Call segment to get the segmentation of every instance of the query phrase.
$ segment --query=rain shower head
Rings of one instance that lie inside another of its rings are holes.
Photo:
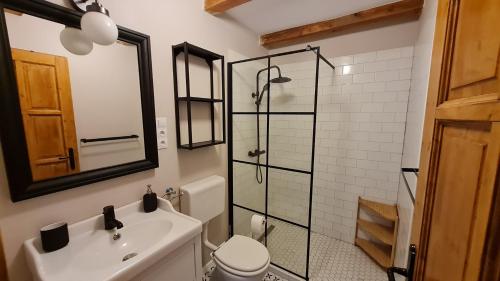
[[[284,77],[280,76],[279,77],[271,79],[270,82],[273,83],[286,83],[292,81],[292,79],[288,77]]]
[[[252,98],[253,97],[257,99],[255,103],[258,105],[260,105],[263,95],[265,91],[269,91],[269,84],[272,83],[286,83],[292,81],[292,79],[291,78],[282,76],[280,68],[276,65],[273,65],[273,66],[259,70],[257,74],[256,80],[257,88],[256,92],[252,94]],[[275,68],[278,72],[278,77],[269,80],[269,82],[265,84],[262,90],[259,95],[259,75],[264,71],[269,70]]]
[[[270,80],[270,83],[267,83],[264,86],[262,90],[261,95],[262,96],[263,92],[269,90],[270,84],[271,83],[279,84],[286,83],[292,81],[292,79],[288,77],[284,77],[280,76],[275,78],[274,78]],[[259,103],[260,101],[260,100],[262,97],[259,99]]]

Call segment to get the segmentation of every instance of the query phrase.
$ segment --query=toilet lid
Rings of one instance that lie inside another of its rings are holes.
[[[263,268],[268,263],[269,257],[269,253],[265,246],[253,239],[239,235],[235,235],[231,238],[218,249],[214,253],[214,257],[220,262],[226,266],[233,269],[246,272],[257,271]]]

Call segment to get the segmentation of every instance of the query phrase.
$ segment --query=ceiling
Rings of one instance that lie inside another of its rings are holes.
[[[258,34],[264,34],[306,24],[312,23],[358,12],[363,10],[390,3],[397,2],[397,0],[253,0],[225,12],[229,15]]]

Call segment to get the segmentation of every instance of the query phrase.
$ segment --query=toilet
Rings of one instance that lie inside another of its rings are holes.
[[[266,247],[254,239],[245,236],[235,235],[219,246],[212,244],[208,239],[208,225],[210,220],[223,213],[225,208],[225,178],[215,175],[188,184],[181,187],[181,211],[186,214],[203,222],[203,230],[202,241],[205,246],[211,250],[211,255],[216,266],[212,276],[211,281],[261,281],[268,270],[270,263],[270,256]]]

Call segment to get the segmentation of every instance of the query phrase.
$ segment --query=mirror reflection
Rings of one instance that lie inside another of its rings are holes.
[[[94,44],[92,52],[84,56],[72,55],[62,45],[59,37],[64,25],[25,14],[6,12],[6,20],[18,88],[19,99],[33,180],[38,181],[141,160],[145,159],[138,59],[138,52],[135,45],[120,41],[110,46],[103,46]]]

